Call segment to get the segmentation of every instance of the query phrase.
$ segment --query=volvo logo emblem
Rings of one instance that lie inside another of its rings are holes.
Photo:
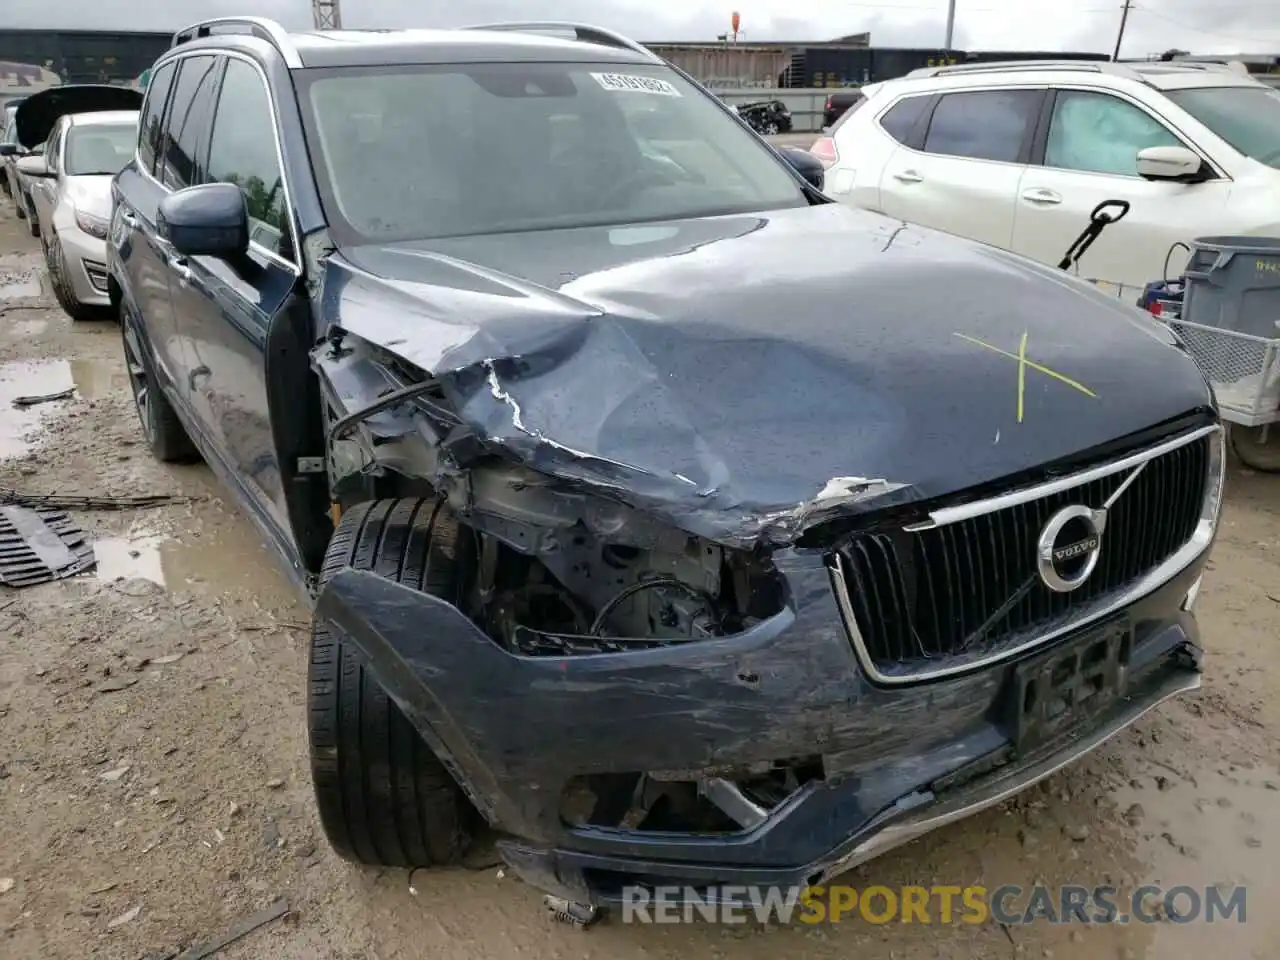
[[[1084,505],[1073,505],[1060,510],[1051,517],[1041,532],[1037,547],[1037,567],[1040,578],[1049,589],[1059,593],[1068,593],[1082,586],[1095,569],[1099,558],[1106,515],[1105,509],[1096,511]]]

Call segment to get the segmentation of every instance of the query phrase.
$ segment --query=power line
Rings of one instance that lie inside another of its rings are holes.
[[[1170,24],[1188,30],[1218,38],[1231,40],[1248,45],[1259,43],[1280,43],[1280,35],[1266,35],[1262,36],[1254,35],[1244,37],[1237,35],[1219,33],[1201,26],[1187,23],[1149,9],[1145,7],[1136,6],[1132,8],[1137,12],[1151,16]]]

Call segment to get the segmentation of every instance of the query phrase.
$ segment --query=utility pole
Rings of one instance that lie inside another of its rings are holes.
[[[953,37],[956,8],[956,0],[949,0],[945,35],[944,50],[950,52],[953,47]]]
[[[1122,10],[1122,16],[1119,27],[1112,59],[1113,62],[1118,61],[1122,42],[1127,22],[1127,18],[1131,7],[1132,0],[1125,0]]]
[[[319,30],[342,30],[340,0],[312,0],[313,20],[314,26]]]

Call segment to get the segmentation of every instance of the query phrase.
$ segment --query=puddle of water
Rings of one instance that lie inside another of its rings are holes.
[[[1280,941],[1280,917],[1272,906],[1280,900],[1280,792],[1266,785],[1280,786],[1280,774],[1262,769],[1227,769],[1196,771],[1196,785],[1186,781],[1170,782],[1164,791],[1153,785],[1136,789],[1129,785],[1114,795],[1121,813],[1140,805],[1138,827],[1143,838],[1136,853],[1149,867],[1144,880],[1167,891],[1181,884],[1195,889],[1199,895],[1201,916],[1189,921],[1123,926],[1120,940],[1139,954],[1155,958],[1219,956],[1240,958],[1273,955],[1273,945]],[[1217,886],[1220,903],[1228,904],[1236,887],[1244,887],[1245,922],[1220,916],[1206,923],[1208,888]],[[1173,903],[1185,915],[1191,908],[1190,896],[1182,893]]]
[[[65,405],[65,401],[45,403],[23,408],[15,407],[12,402],[19,397],[57,393],[74,386],[68,363],[63,360],[46,361],[23,361],[0,365],[0,458],[20,456],[30,449],[34,434],[43,421]]]
[[[181,540],[161,534],[144,533],[95,539],[96,575],[100,581],[111,582],[122,579],[141,579],[178,592],[216,593],[239,591],[265,595],[279,591],[288,595],[287,581],[277,569],[266,549],[257,542],[251,529],[241,530],[242,523],[217,531],[185,531]]]
[[[118,363],[100,360],[70,360],[69,365],[71,378],[79,395],[87,400],[97,400],[114,393],[129,390],[128,375]]]
[[[28,407],[15,407],[12,402],[20,397],[55,394],[73,387],[83,399],[97,400],[113,392],[129,390],[127,375],[116,362],[100,360],[45,360],[16,362],[0,365],[0,458],[20,456],[30,449],[36,432],[43,422],[65,407],[66,401],[52,401]]]

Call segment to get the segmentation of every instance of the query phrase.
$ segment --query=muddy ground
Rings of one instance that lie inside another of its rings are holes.
[[[193,502],[146,511],[77,515],[99,544],[97,573],[19,592],[0,592],[0,956],[7,958],[160,958],[193,941],[208,938],[283,896],[293,912],[226,950],[219,957],[315,960],[508,957],[607,960],[701,957],[759,960],[781,956],[882,958],[1031,957],[1244,957],[1280,954],[1276,904],[1280,888],[1280,572],[1280,479],[1232,468],[1223,532],[1199,603],[1208,654],[1204,691],[1171,703],[1041,788],[867,865],[846,878],[853,884],[1116,884],[1248,884],[1247,923],[1054,927],[871,925],[854,921],[827,927],[630,926],[610,921],[582,933],[553,923],[542,914],[540,896],[491,865],[415,875],[412,893],[405,872],[360,869],[334,857],[320,833],[308,778],[304,718],[307,611],[245,520],[204,467],[162,467],[143,449],[120,360],[119,329],[111,322],[72,325],[54,306],[40,277],[38,248],[6,202],[0,212],[0,486],[35,492],[188,495]],[[69,388],[72,398],[19,411],[10,400]]]

